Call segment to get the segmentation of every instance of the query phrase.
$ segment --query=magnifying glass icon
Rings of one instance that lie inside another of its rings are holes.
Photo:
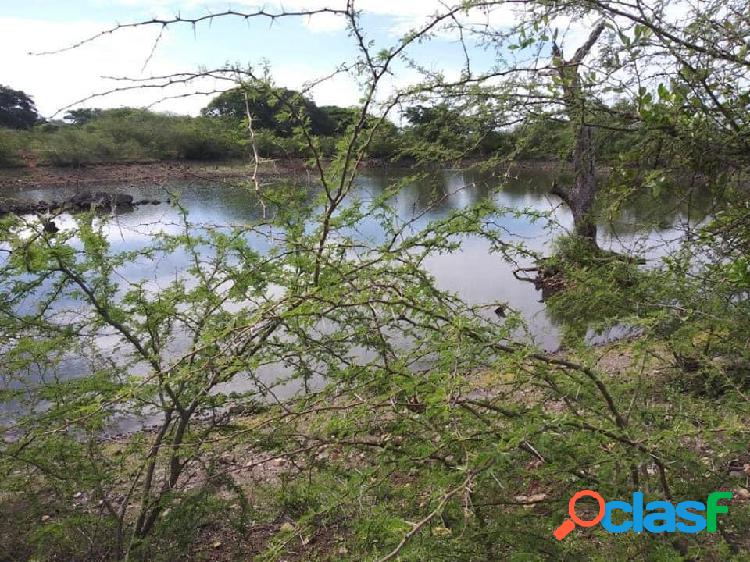
[[[572,496],[569,502],[569,507],[568,511],[569,517],[552,533],[558,541],[563,539],[578,526],[586,528],[595,526],[602,520],[605,514],[605,502],[602,496],[597,492],[590,490],[581,490]],[[598,513],[594,519],[588,520],[581,519],[575,512],[575,506],[578,500],[584,497],[589,497],[593,498],[597,501],[599,508]]]

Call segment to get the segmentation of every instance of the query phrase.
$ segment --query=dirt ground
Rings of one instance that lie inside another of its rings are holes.
[[[176,162],[157,162],[110,164],[100,164],[77,167],[34,166],[14,168],[0,168],[0,189],[11,187],[44,187],[113,184],[125,184],[132,185],[148,183],[158,183],[171,180],[189,179],[194,180],[235,180],[250,179],[252,172],[252,166],[246,162],[199,163],[182,161]],[[259,168],[259,175],[266,181],[276,176],[300,174],[307,174],[302,161],[286,160],[269,160],[263,162]]]

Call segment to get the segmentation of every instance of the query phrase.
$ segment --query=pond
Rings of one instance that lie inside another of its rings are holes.
[[[559,199],[548,193],[552,180],[550,172],[531,167],[506,180],[492,175],[458,170],[442,170],[406,183],[391,203],[404,221],[418,216],[416,227],[489,196],[504,207],[549,213],[545,220],[531,220],[528,216],[508,214],[497,217],[497,222],[507,233],[508,241],[521,241],[531,250],[548,255],[553,239],[572,227],[571,216]],[[243,225],[255,223],[262,218],[261,206],[252,190],[236,184],[216,181],[179,181],[156,186],[97,186],[89,188],[129,193],[136,199],[159,199],[160,205],[139,205],[131,212],[117,214],[106,227],[113,251],[133,250],[147,245],[152,235],[157,231],[180,232],[183,227],[181,211],[168,199],[178,199],[196,229],[216,225]],[[458,252],[431,257],[425,265],[441,288],[456,292],[468,303],[479,304],[500,301],[521,312],[528,325],[529,337],[543,349],[553,352],[560,344],[560,329],[547,314],[540,294],[531,283],[518,280],[514,275],[515,268],[533,265],[528,260],[511,263],[492,253],[487,242],[477,238],[465,238]],[[685,230],[705,216],[712,202],[706,197],[701,200],[681,198],[663,192],[656,206],[652,192],[641,201],[637,198],[624,206],[617,217],[599,225],[599,241],[602,247],[655,260],[684,235]],[[184,256],[172,255],[154,262],[134,262],[119,269],[123,282],[147,279],[156,286],[164,286],[189,265]],[[369,169],[359,175],[354,196],[364,201],[379,196],[389,186],[408,177],[411,171],[403,169]],[[61,200],[75,193],[76,187],[24,189],[6,192],[7,197],[34,200]],[[358,229],[359,235],[377,240],[379,227],[375,221],[365,220]],[[71,358],[66,367],[69,376],[79,376],[87,370],[82,360]],[[63,229],[74,225],[71,217],[60,217],[57,222]],[[247,390],[240,380],[224,390]],[[262,376],[270,381],[279,374],[271,368]],[[266,190],[275,189],[272,184],[262,187]],[[258,245],[267,244],[266,240],[258,240]],[[303,183],[314,189],[306,179]]]

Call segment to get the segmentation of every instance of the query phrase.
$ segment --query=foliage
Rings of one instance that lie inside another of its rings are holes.
[[[248,108],[253,118],[255,128],[268,130],[281,137],[291,137],[294,124],[301,119],[309,120],[309,127],[312,134],[326,136],[333,134],[342,127],[341,122],[332,120],[330,112],[318,107],[315,103],[298,92],[286,88],[269,86],[259,83],[254,85],[231,89],[220,94],[209,103],[201,112],[205,117],[218,117],[240,122],[246,119],[246,112]],[[346,121],[347,115],[343,108],[338,108],[333,114]]]
[[[399,93],[423,104],[426,90],[444,101],[430,106],[415,105],[409,129],[400,132],[388,119],[399,98],[378,104],[375,98],[410,44],[429,40],[438,22],[458,20],[475,3],[463,2],[409,33],[396,46],[374,54],[364,39],[360,14],[347,10],[348,29],[357,46],[363,105],[334,128],[341,134],[330,139],[317,130],[311,107],[297,94],[260,81],[250,69],[234,92],[234,130],[207,116],[194,120],[129,109],[105,111],[86,123],[47,132],[61,164],[111,157],[126,146],[130,157],[194,157],[244,144],[237,98],[250,85],[262,94],[256,143],[266,152],[304,154],[316,174],[317,185],[311,191],[289,184],[267,191],[254,185],[263,217],[240,226],[195,225],[184,212],[181,223],[156,234],[142,247],[113,251],[108,236],[111,216],[76,215],[73,226],[52,234],[37,217],[4,217],[0,222],[0,357],[4,366],[3,404],[12,415],[0,448],[3,505],[26,558],[151,560],[207,557],[277,560],[300,556],[351,560],[742,560],[748,539],[748,204],[743,168],[747,100],[726,88],[741,72],[747,51],[738,56],[735,29],[748,36],[741,10],[724,11],[712,1],[705,14],[692,10],[682,16],[693,22],[678,30],[659,17],[644,26],[608,3],[528,3],[528,17],[508,32],[477,27],[488,48],[548,47],[554,57],[543,69],[501,67],[478,77],[465,72],[459,84],[429,75],[418,88]],[[608,150],[617,162],[608,184],[599,184],[587,212],[602,210],[601,185],[612,188],[612,208],[629,193],[647,188],[653,195],[680,174],[700,175],[702,188],[722,194],[723,207],[697,229],[693,225],[674,251],[644,268],[636,260],[604,251],[577,235],[560,240],[549,264],[564,274],[565,289],[548,304],[567,327],[566,350],[551,355],[518,338],[525,321],[513,310],[499,321],[485,313],[500,303],[471,304],[439,286],[425,268],[428,259],[459,250],[468,235],[484,240],[500,260],[534,257],[496,221],[505,212],[493,194],[432,221],[402,221],[390,204],[397,182],[381,197],[360,201],[353,194],[359,162],[404,143],[415,159],[457,158],[492,138],[512,156],[548,141],[539,153],[571,151],[575,175]],[[575,490],[595,488],[608,499],[642,490],[649,499],[702,499],[713,490],[731,489],[736,496],[717,533],[612,537],[600,529],[581,530],[559,543],[552,536]],[[566,59],[551,27],[554,16],[597,15],[596,42],[603,32],[607,45],[584,63],[569,52]],[[589,347],[589,331],[623,326],[637,330],[639,338],[612,347]],[[136,262],[154,277],[123,280],[121,267]],[[126,437],[107,438],[115,422],[131,421],[135,430]],[[732,71],[727,77],[687,71],[698,66],[705,71],[724,61]],[[641,76],[638,65],[647,57],[661,64],[653,77]],[[159,263],[180,260],[185,270],[159,277]],[[633,97],[610,108],[600,101],[608,91]],[[680,67],[679,79],[667,86],[662,69]],[[377,236],[362,236],[363,221],[376,221]],[[624,134],[613,141],[599,134],[609,126]],[[502,75],[501,86],[475,86]],[[666,151],[646,161],[656,142]],[[72,358],[86,358],[70,377]]]
[[[40,118],[32,98],[24,92],[0,85],[0,127],[6,127],[14,129],[27,129],[31,127],[40,120]]]
[[[210,117],[189,117],[158,113],[136,108],[84,109],[71,111],[65,118],[73,124],[60,123],[38,127],[31,131],[18,132],[0,128],[0,166],[21,165],[18,155],[21,146],[41,163],[62,166],[78,166],[97,163],[157,160],[229,160],[245,157],[250,150],[245,117],[238,122]],[[261,128],[255,132],[255,141],[260,154],[266,158],[308,158],[311,154],[305,140],[297,131],[291,135],[291,125],[281,129]],[[322,136],[317,139],[322,154],[331,158],[335,153],[337,144],[351,126],[355,115],[352,109],[331,107],[324,110],[333,114],[334,129],[331,136]],[[391,158],[397,153],[399,140],[397,127],[389,122],[379,128],[370,145],[369,154],[375,158]]]
[[[185,159],[190,160],[222,160],[241,157],[246,153],[245,142],[238,132],[206,118],[193,118],[154,113],[146,110],[124,108],[109,110],[96,110],[90,120],[84,119],[82,125],[63,125],[50,130],[40,130],[32,132],[30,139],[32,150],[38,154],[41,162],[62,166],[76,166],[101,162],[127,162],[147,160]]]
[[[344,134],[356,123],[358,115],[358,108],[354,107],[343,107],[332,105],[322,106],[318,109],[326,114],[328,120],[334,125],[329,134],[338,136]]]
[[[663,497],[696,497],[722,485],[722,464],[745,446],[744,411],[733,392],[720,398],[735,418],[670,382],[674,367],[661,377],[644,376],[644,370],[658,368],[644,342],[632,348],[629,376],[612,377],[595,369],[601,350],[582,350],[578,362],[563,361],[506,342],[518,319],[499,325],[488,321],[454,295],[439,290],[419,266],[428,255],[457,250],[460,236],[474,232],[507,249],[491,218],[501,210],[487,203],[456,211],[412,234],[397,226],[385,200],[368,207],[346,206],[331,224],[337,235],[319,254],[320,228],[305,231],[304,224],[324,224],[326,211],[308,207],[291,188],[272,197],[276,246],[266,255],[253,250],[245,235],[263,233],[262,227],[196,229],[186,221],[182,234],[162,234],[143,250],[111,253],[100,217],[80,216],[75,230],[49,235],[37,223],[6,219],[4,239],[11,245],[3,270],[2,334],[14,345],[3,354],[9,376],[21,382],[39,369],[60,375],[38,387],[19,387],[9,395],[28,413],[16,424],[17,441],[6,445],[2,459],[6,490],[43,488],[41,511],[52,514],[29,543],[39,558],[56,549],[74,560],[92,556],[64,540],[74,528],[88,535],[106,532],[112,557],[127,547],[131,557],[157,559],[177,550],[196,549],[195,532],[228,508],[242,510],[248,489],[247,459],[235,464],[229,459],[249,447],[263,466],[278,458],[294,460],[284,469],[278,499],[253,516],[294,522],[274,525],[265,545],[267,559],[281,557],[304,537],[335,527],[351,560],[387,554],[411,528],[409,522],[437,509],[439,514],[401,554],[404,559],[423,559],[429,552],[447,559],[502,558],[540,551],[559,558],[579,559],[601,535],[556,543],[550,533],[571,492],[594,483],[606,497],[622,496],[635,486]],[[158,289],[138,281],[124,289],[116,280],[119,264],[132,261],[154,262],[167,252],[186,256],[193,265],[185,275]],[[325,375],[325,387],[240,421],[224,417],[225,409],[264,398],[288,380],[305,381]],[[134,416],[160,410],[164,418],[155,430],[101,445],[101,431],[123,407]],[[383,242],[367,244],[346,234],[365,216],[378,217],[384,232]],[[656,537],[627,545],[608,541],[610,549],[628,548],[632,556],[650,557],[672,547]],[[63,360],[68,353],[87,353],[94,369],[86,376],[66,380]],[[270,386],[255,374],[261,365],[290,364],[289,376]],[[685,341],[682,333],[664,330],[670,318],[656,313],[653,325],[661,341]],[[248,394],[224,394],[218,386],[241,375],[253,383]],[[81,491],[89,501],[76,509],[53,509],[49,497],[66,501]],[[96,338],[106,331],[117,337],[116,355],[108,354]],[[717,436],[697,449],[684,443],[694,435]],[[177,358],[167,353],[171,341],[191,342]],[[697,539],[688,546],[709,554],[714,547]],[[740,526],[744,512],[733,508],[732,525]],[[701,458],[704,445],[714,451],[709,465]],[[136,364],[148,369],[138,378],[128,374]],[[743,326],[747,311],[739,310],[731,316]],[[403,338],[416,343],[405,349],[396,343]],[[352,358],[351,348],[371,350]],[[612,296],[611,285],[594,291]],[[228,492],[240,499],[222,503]],[[358,259],[344,250],[357,246]]]
[[[19,136],[16,131],[0,128],[0,167],[8,167],[18,165],[20,164],[19,151]]]
[[[105,111],[99,108],[79,108],[77,109],[72,109],[66,113],[63,119],[76,125],[83,125],[102,116]]]
[[[468,108],[442,103],[432,105],[417,104],[407,108],[404,113],[410,124],[405,130],[403,156],[427,162],[440,162],[492,155],[506,155],[510,154],[515,131],[501,131],[496,123],[494,113],[484,106],[473,106]]]
[[[514,136],[517,144],[517,153],[519,158],[532,160],[537,159],[568,160],[572,147],[572,140],[569,127],[567,123],[548,118],[541,117],[539,118],[531,118],[520,125]]]

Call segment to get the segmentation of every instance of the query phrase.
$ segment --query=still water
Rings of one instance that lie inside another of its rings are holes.
[[[496,218],[510,242],[522,241],[528,248],[542,254],[549,254],[553,240],[572,226],[571,216],[558,198],[547,193],[553,179],[545,171],[529,169],[510,179],[459,170],[443,170],[405,184],[391,202],[402,220],[409,220],[417,216],[416,227],[488,197],[505,208],[526,209],[548,214],[545,219],[533,220],[524,215],[504,214]],[[143,205],[113,218],[106,228],[113,251],[133,250],[146,246],[155,232],[181,232],[183,228],[181,211],[166,200],[179,200],[196,230],[209,226],[246,225],[257,223],[262,217],[261,207],[252,190],[239,185],[215,181],[180,181],[157,186],[96,186],[88,188],[129,193],[136,199],[159,199],[161,205]],[[560,345],[560,330],[547,314],[539,292],[530,283],[517,280],[513,273],[516,268],[533,265],[528,261],[510,263],[490,252],[487,241],[476,238],[465,238],[459,251],[430,258],[426,266],[441,288],[456,292],[468,303],[479,304],[500,301],[521,312],[527,323],[530,336],[539,347],[552,351]],[[707,199],[666,194],[656,197],[650,192],[623,205],[617,216],[599,225],[599,243],[603,247],[644,257],[652,263],[708,213],[711,202]],[[133,262],[117,270],[124,283],[146,280],[155,287],[167,285],[189,265],[185,257],[176,254],[154,261]],[[380,196],[386,188],[408,177],[409,170],[378,169],[362,172],[352,196],[364,201]],[[29,189],[4,192],[8,197],[33,200],[59,201],[75,193],[76,187]],[[379,227],[375,221],[365,220],[358,228],[358,235],[377,240]],[[84,374],[85,366],[73,357],[68,363],[69,377]],[[63,228],[74,227],[72,217],[60,217],[57,222]],[[270,368],[263,376],[270,382],[279,373]],[[231,390],[245,390],[240,380]],[[314,191],[314,185],[299,186]],[[257,242],[259,246],[268,243],[265,239]],[[275,189],[272,183],[263,190]]]
[[[524,170],[510,179],[455,170],[444,170],[405,184],[392,203],[402,220],[421,215],[415,226],[419,227],[450,212],[473,204],[486,197],[491,197],[501,206],[513,209],[528,209],[548,214],[548,218],[536,220],[506,214],[497,218],[497,223],[506,230],[508,241],[521,241],[531,250],[548,255],[553,239],[572,227],[571,215],[557,197],[547,193],[553,180],[548,172]],[[113,251],[133,250],[146,246],[155,232],[182,232],[181,211],[166,201],[175,198],[188,213],[190,223],[198,230],[204,226],[253,224],[260,220],[262,211],[254,192],[240,185],[222,182],[184,181],[155,186],[94,186],[87,189],[130,193],[136,199],[159,199],[163,204],[137,206],[134,211],[117,215],[107,229]],[[559,330],[547,315],[539,293],[530,283],[517,280],[512,273],[518,267],[531,266],[529,261],[510,263],[491,253],[485,240],[466,238],[459,252],[433,257],[426,264],[441,288],[457,292],[465,301],[474,304],[501,301],[522,312],[535,343],[548,350],[554,350],[559,344]],[[655,199],[650,192],[622,206],[617,217],[599,224],[599,243],[603,247],[655,260],[709,212],[710,199],[664,194]],[[386,188],[408,176],[408,170],[394,169],[386,170],[376,169],[361,173],[353,196],[364,201],[380,196]],[[185,265],[175,255],[173,260],[162,260],[155,269],[151,262],[129,264],[119,271],[125,280],[132,281],[149,278],[159,285],[159,277],[170,281]],[[65,199],[80,189],[75,187],[5,191],[9,198],[49,201]],[[379,227],[376,222],[366,220],[357,230],[361,235],[377,240]],[[63,228],[72,226],[72,219],[63,216],[57,223]],[[258,245],[266,244],[266,240],[257,240]],[[269,184],[264,190],[274,189]]]

